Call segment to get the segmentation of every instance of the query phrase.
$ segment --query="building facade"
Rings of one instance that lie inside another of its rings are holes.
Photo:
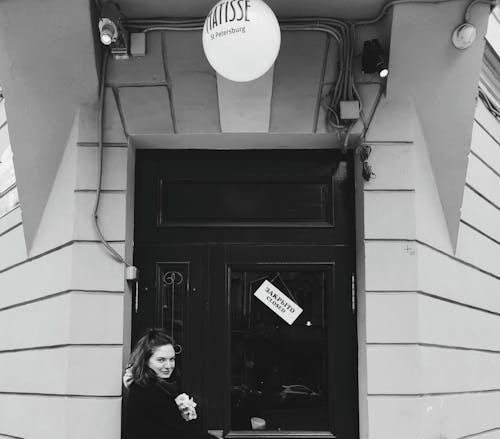
[[[500,16],[486,3],[454,1],[431,4],[418,1],[391,5],[375,20],[384,3],[361,0],[344,6],[319,2],[268,2],[279,17],[334,17],[346,22],[367,21],[355,27],[351,69],[366,120],[353,126],[350,137],[327,122],[328,110],[322,104],[342,71],[341,48],[329,34],[315,30],[283,30],[280,54],[272,70],[256,81],[239,85],[216,75],[204,57],[199,31],[158,30],[146,32],[146,55],[104,62],[97,29],[99,2],[47,0],[33,4],[25,0],[0,5],[0,82],[5,98],[0,116],[0,157],[11,145],[16,181],[0,187],[0,389],[0,437],[31,439],[120,438],[122,406],[122,375],[132,344],[146,327],[165,326],[182,342],[182,370],[202,404],[204,426],[222,437],[277,437],[284,431],[301,431],[294,437],[475,439],[500,439]],[[204,17],[212,5],[207,2],[118,2],[126,18]],[[305,310],[295,326],[284,323],[251,298],[262,280],[269,281]],[[254,432],[238,423],[239,402],[250,395],[262,399],[273,385],[278,386],[279,403],[262,403],[258,414],[268,430]],[[376,38],[386,47],[390,73],[386,80],[361,71],[363,42]],[[451,44],[451,33],[465,18],[478,29],[473,46],[460,51]],[[106,241],[125,262],[118,261],[103,245],[93,223],[96,202],[99,227]],[[99,80],[103,81],[103,126],[100,138]],[[139,267],[139,281],[127,279],[126,264]],[[295,390],[306,401],[285,404]]]

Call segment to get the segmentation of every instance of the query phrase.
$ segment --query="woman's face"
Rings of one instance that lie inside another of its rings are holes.
[[[158,347],[153,353],[148,362],[148,366],[154,371],[159,378],[169,378],[171,375],[175,367],[175,352],[173,346],[170,344],[166,344]]]

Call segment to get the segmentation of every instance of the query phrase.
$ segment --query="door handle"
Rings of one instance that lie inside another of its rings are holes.
[[[139,282],[138,279],[135,283],[134,303],[134,310],[135,314],[138,314],[139,312],[139,303],[140,299],[139,288]],[[148,287],[144,287],[144,292],[146,292],[148,291]]]
[[[138,314],[139,310],[139,283],[137,280],[135,283],[135,293],[134,306],[135,314]]]

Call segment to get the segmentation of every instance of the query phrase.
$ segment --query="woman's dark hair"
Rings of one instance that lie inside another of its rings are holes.
[[[171,344],[170,345],[174,346],[174,340],[162,329],[149,329],[137,342],[130,356],[130,362],[132,369],[133,381],[140,386],[144,386],[154,382],[158,381],[157,375],[148,365],[149,360],[158,347]],[[170,379],[174,380],[179,376],[176,368],[174,371]]]

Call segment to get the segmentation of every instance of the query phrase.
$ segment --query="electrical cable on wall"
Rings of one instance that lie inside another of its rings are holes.
[[[498,120],[500,120],[500,110],[488,97],[480,87],[478,91],[478,96],[485,106],[490,113],[491,114]]]
[[[497,4],[497,0],[474,0],[469,3],[469,4],[466,9],[464,15],[464,21],[466,22],[470,22],[470,12],[473,6],[480,3],[486,4],[490,4],[494,8]]]
[[[404,4],[438,4],[457,1],[461,0],[393,0],[384,5],[378,15],[372,19],[360,20],[354,22],[356,26],[373,24],[381,20],[387,13],[391,8],[397,5]],[[467,22],[470,15],[470,10],[475,4],[480,3],[489,4],[493,6],[496,5],[496,0],[472,0],[467,7],[464,15]]]
[[[123,257],[113,249],[109,243],[105,239],[100,229],[98,221],[98,212],[102,187],[103,157],[103,138],[104,116],[104,97],[106,77],[107,67],[109,56],[109,50],[104,50],[101,62],[100,84],[99,91],[98,118],[98,177],[95,203],[93,211],[93,222],[94,228],[104,246],[115,260],[128,266]]]
[[[386,83],[382,81],[379,85],[379,89],[375,99],[375,101],[371,108],[370,112],[366,121],[364,121],[364,115],[360,115],[364,123],[364,127],[361,135],[361,139],[360,146],[355,150],[359,155],[360,160],[362,167],[361,173],[364,180],[369,181],[376,176],[371,167],[368,163],[368,159],[372,151],[371,146],[365,142],[367,132],[370,126],[376,111],[379,105],[382,95],[385,93]]]

